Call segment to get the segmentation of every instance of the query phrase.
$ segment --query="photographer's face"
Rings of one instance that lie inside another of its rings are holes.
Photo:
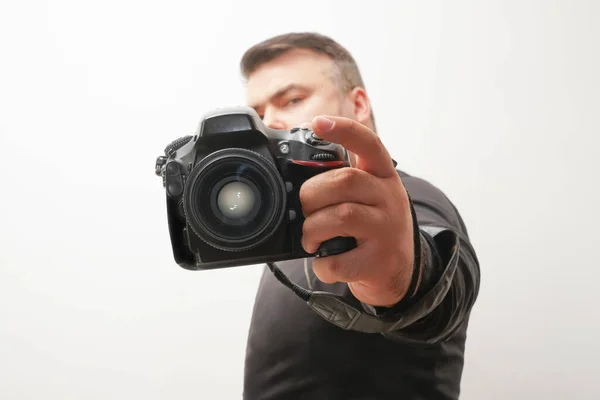
[[[335,83],[333,62],[326,56],[306,50],[293,50],[282,55],[276,59],[262,65],[249,77],[246,92],[247,103],[257,111],[267,126],[276,129],[289,129],[311,122],[314,117],[320,115],[331,115],[347,117],[366,123],[370,112],[368,101],[363,89],[358,88],[348,93],[343,93]]]

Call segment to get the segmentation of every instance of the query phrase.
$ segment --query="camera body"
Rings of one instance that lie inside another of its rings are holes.
[[[183,137],[172,142],[165,150],[165,155],[157,157],[155,173],[161,177],[166,193],[168,226],[174,258],[179,266],[192,270],[220,268],[272,262],[316,256],[304,251],[301,244],[303,217],[299,194],[302,184],[313,176],[332,169],[350,166],[347,152],[342,146],[322,140],[309,129],[274,130],[266,127],[253,108],[246,107],[233,107],[213,110],[203,116],[194,135]],[[349,250],[356,245],[352,238],[333,238],[321,246],[316,255],[329,255]]]

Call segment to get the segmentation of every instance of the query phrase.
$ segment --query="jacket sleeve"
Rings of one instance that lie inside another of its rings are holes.
[[[458,211],[446,196],[438,189],[424,180],[412,177],[401,177],[409,196],[416,216],[415,229],[420,235],[420,255],[423,271],[422,280],[416,295],[390,308],[373,307],[362,303],[364,310],[370,314],[390,320],[397,320],[398,329],[381,333],[390,340],[423,344],[434,344],[445,340],[452,336],[467,320],[478,295],[480,282],[480,272],[478,259],[469,239],[466,227]]]

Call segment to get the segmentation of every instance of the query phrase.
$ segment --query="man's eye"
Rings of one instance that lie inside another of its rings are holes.
[[[299,98],[292,98],[294,99],[290,99],[286,104],[286,105],[295,104],[301,101],[303,99]]]

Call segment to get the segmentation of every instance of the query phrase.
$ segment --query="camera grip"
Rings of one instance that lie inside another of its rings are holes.
[[[351,250],[357,247],[357,243],[355,237],[334,237],[334,238],[324,241],[319,247],[316,253],[316,257],[324,257],[331,256],[343,253]]]

